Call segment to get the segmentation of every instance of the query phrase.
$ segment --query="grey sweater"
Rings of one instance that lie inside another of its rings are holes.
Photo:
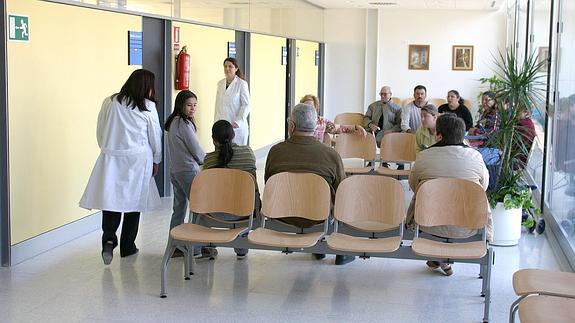
[[[176,173],[186,171],[199,171],[199,165],[203,164],[205,153],[200,145],[197,137],[195,128],[191,122],[186,122],[178,116],[174,118],[170,126],[167,137],[169,153],[170,153],[170,173]]]

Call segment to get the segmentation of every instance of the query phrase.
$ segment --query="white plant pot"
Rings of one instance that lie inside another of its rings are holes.
[[[500,201],[492,211],[492,215],[494,232],[492,245],[501,246],[512,246],[517,245],[521,236],[521,230],[522,210],[521,208],[506,210]]]

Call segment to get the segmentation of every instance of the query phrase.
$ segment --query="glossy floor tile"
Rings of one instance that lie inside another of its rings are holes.
[[[103,265],[100,255],[100,231],[94,232],[11,268],[0,268],[0,322],[273,322],[322,322],[327,321],[352,322],[480,322],[483,316],[483,299],[479,295],[482,281],[477,278],[479,269],[477,265],[454,264],[454,276],[446,277],[428,269],[422,261],[390,259],[360,259],[343,266],[334,266],[332,255],[321,261],[312,260],[309,254],[295,254],[285,255],[278,252],[252,250],[245,260],[236,260],[233,250],[221,248],[216,261],[198,260],[195,274],[189,282],[183,279],[182,258],[170,261],[168,284],[168,298],[160,299],[160,265],[166,242],[170,215],[169,200],[163,211],[142,215],[137,243],[141,253],[127,258],[120,258],[117,249],[111,266]],[[545,236],[524,235],[517,247],[497,247],[492,283],[491,322],[506,322],[508,307],[515,298],[510,277],[518,268],[533,267],[561,270]]]

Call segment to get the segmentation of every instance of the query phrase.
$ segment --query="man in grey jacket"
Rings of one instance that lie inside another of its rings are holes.
[[[392,92],[390,86],[383,86],[380,91],[381,100],[379,100],[370,104],[364,116],[364,127],[365,129],[374,133],[376,138],[377,144],[379,145],[383,136],[388,133],[393,132],[401,132],[401,107],[391,101]]]

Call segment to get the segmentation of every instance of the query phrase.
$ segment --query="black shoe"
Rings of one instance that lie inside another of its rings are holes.
[[[122,257],[127,257],[138,253],[139,251],[139,249],[137,248],[133,248],[135,249],[129,252],[124,253],[122,254],[121,252],[121,257],[124,258]]]
[[[335,264],[336,265],[344,265],[351,262],[355,260],[355,256],[340,255],[336,255]]]
[[[325,258],[326,256],[325,254],[313,253],[312,255],[315,260],[320,260]]]
[[[398,164],[397,169],[398,170],[404,170],[404,164]]]
[[[109,265],[112,261],[113,257],[113,251],[114,247],[113,242],[109,241],[104,244],[101,254],[103,261],[105,265]]]

